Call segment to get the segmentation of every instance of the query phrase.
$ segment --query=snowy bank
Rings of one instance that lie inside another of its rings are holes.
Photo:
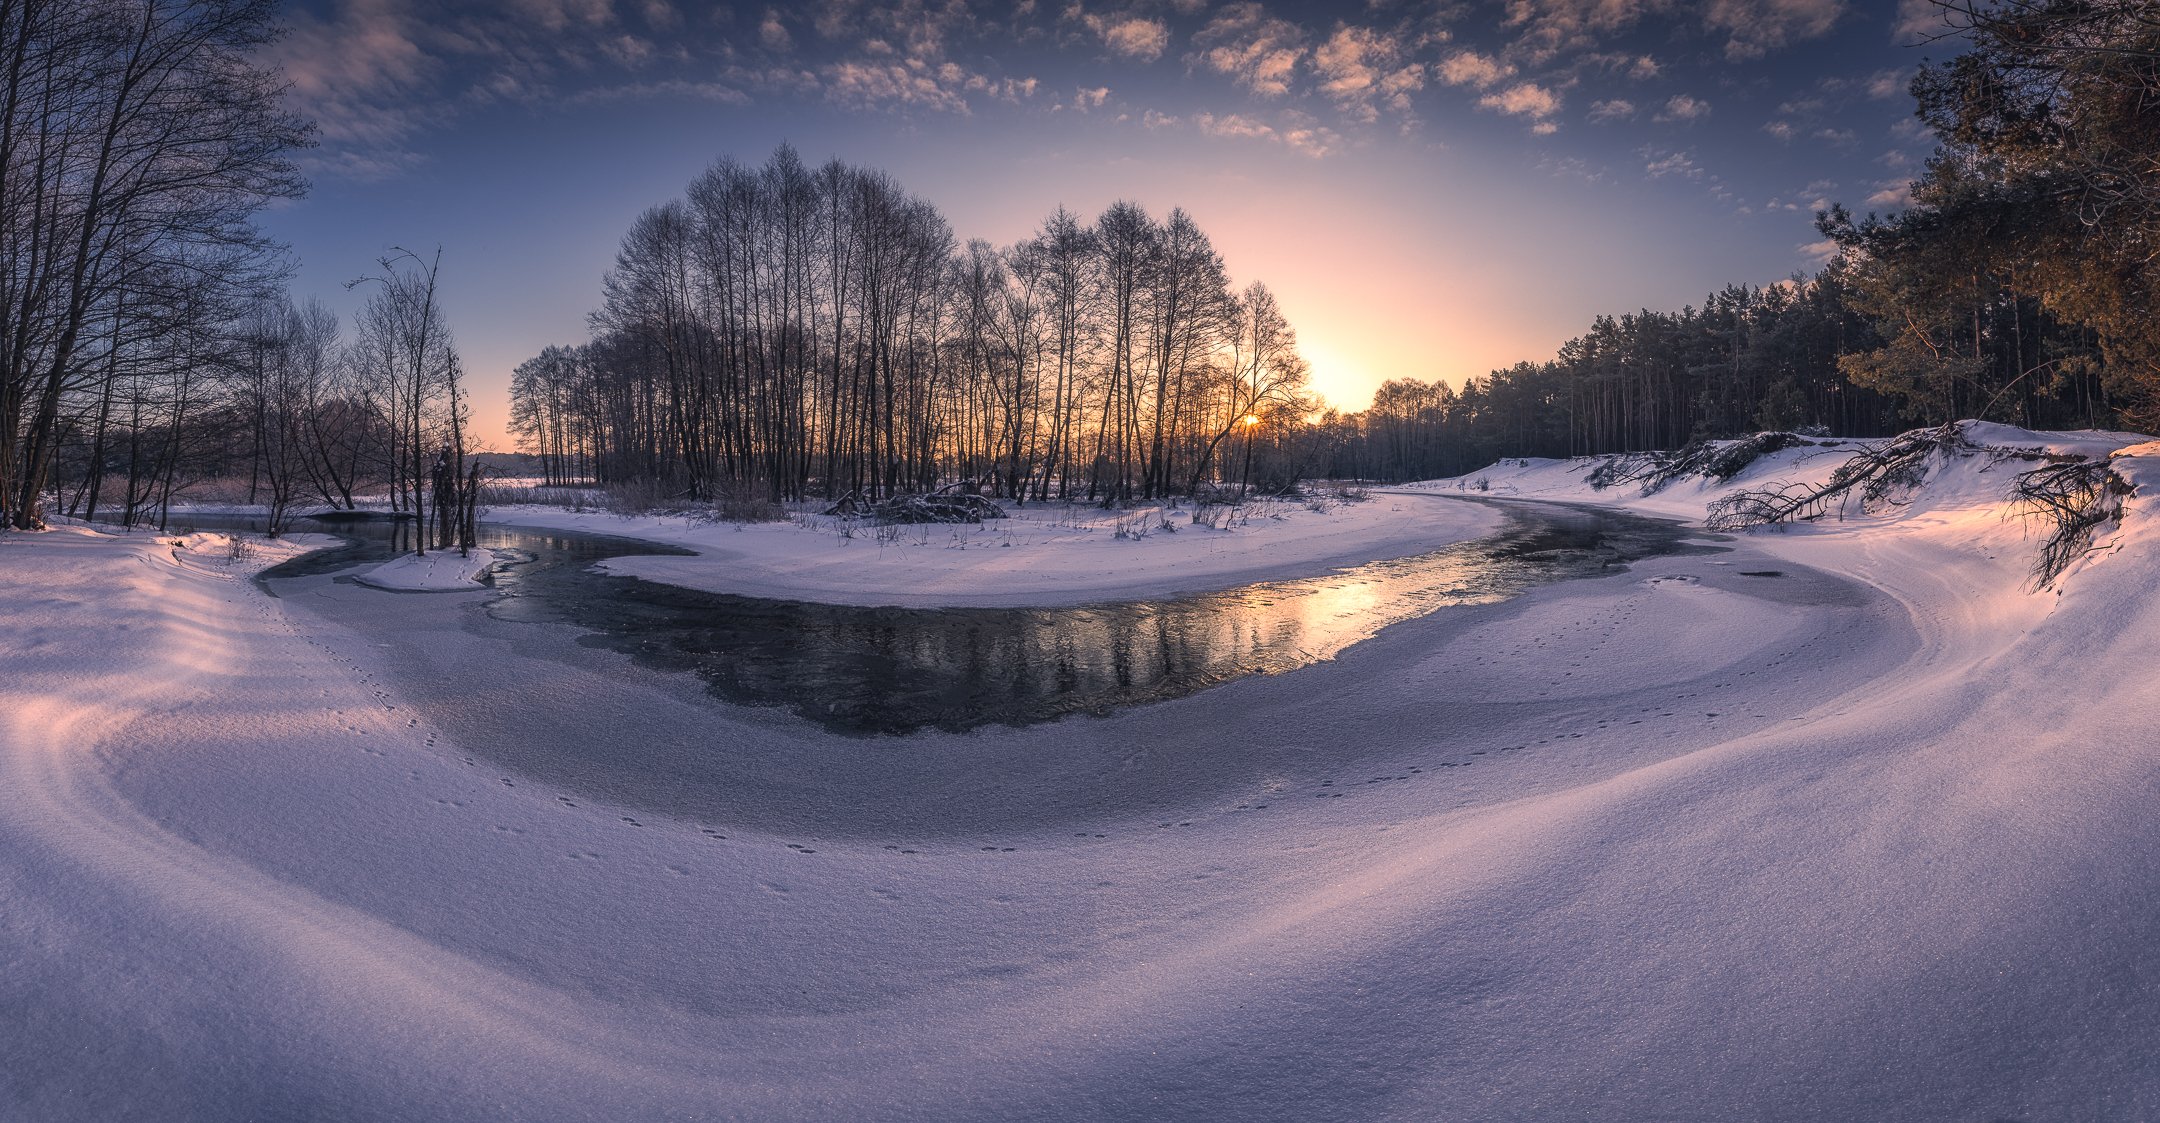
[[[1335,567],[1427,552],[1489,532],[1502,523],[1499,514],[1483,506],[1380,493],[1367,500],[1258,500],[1241,508],[1211,508],[1196,521],[1194,510],[1153,507],[1121,512],[1074,505],[1006,506],[1011,517],[979,523],[878,527],[829,517],[799,516],[787,522],[742,524],[662,516],[629,516],[532,506],[496,507],[484,514],[484,522],[628,537],[692,549],[696,557],[618,557],[602,564],[607,572],[712,592],[841,604],[928,607],[1068,605],[1208,592],[1248,583],[1318,574]]]
[[[2160,758],[2158,445],[2033,434],[2042,447],[2101,446],[2136,493],[2053,590],[2031,591],[2032,536],[2002,500],[2023,453],[1945,457],[1893,505],[1720,543],[1729,553],[1681,555],[1395,626],[1325,662],[1091,720],[866,742],[837,739],[786,715],[714,704],[691,680],[649,673],[557,626],[508,623],[308,576],[267,598],[208,551],[83,532],[0,537],[0,889],[0,1116],[58,1120],[281,1118],[1210,1119],[2138,1119],[2159,1117],[2160,897]],[[1716,487],[1591,489],[1564,463],[1493,468],[1483,485],[1697,514],[1730,489],[1835,470],[1796,446]]]
[[[495,559],[491,550],[475,548],[468,557],[453,549],[440,549],[424,555],[406,554],[362,570],[354,575],[360,583],[383,590],[413,592],[465,591],[474,589],[491,567]]]

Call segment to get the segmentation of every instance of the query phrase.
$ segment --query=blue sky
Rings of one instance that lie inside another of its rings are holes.
[[[1952,54],[1952,44],[1927,44],[1930,6],[1822,0],[1509,0],[1493,3],[928,2],[694,5],[674,0],[526,0],[461,6],[398,0],[318,0],[285,9],[289,33],[272,51],[323,140],[307,157],[313,191],[264,220],[300,260],[296,289],[348,310],[356,300],[340,288],[392,245],[443,250],[445,299],[476,394],[481,432],[499,444],[509,369],[547,344],[579,341],[619,238],[638,211],[677,195],[695,173],[722,155],[760,162],[776,144],[885,169],[942,208],[959,236],[1013,242],[1060,203],[1086,215],[1119,198],[1193,212],[1241,282],[1260,278],[1278,291],[1330,402],[1358,409],[1387,377],[1462,378],[1550,352],[1599,313],[1678,307],[1727,282],[1772,283],[1821,259],[1811,212],[1834,200],[1861,210],[1894,208],[1933,144],[1913,119],[1906,85],[1921,59]]]

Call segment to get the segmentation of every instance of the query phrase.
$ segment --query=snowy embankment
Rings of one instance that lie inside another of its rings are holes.
[[[880,527],[823,516],[799,515],[789,521],[745,524],[666,516],[629,516],[534,506],[493,507],[482,517],[492,523],[637,538],[695,550],[692,557],[624,557],[601,564],[610,573],[713,592],[777,599],[916,607],[983,607],[1061,605],[1157,598],[1319,573],[1336,566],[1420,554],[1487,533],[1502,522],[1495,512],[1468,504],[1432,504],[1382,494],[1360,501],[1263,499],[1235,508],[1210,508],[1197,522],[1190,507],[1107,511],[1080,505],[1005,506],[1011,517],[974,524],[929,524]]]
[[[285,1118],[1206,1119],[2131,1119],[2160,1117],[2160,970],[2159,819],[2160,637],[2160,445],[2118,452],[2123,516],[2049,592],[2029,592],[2035,542],[2002,499],[2024,460],[1979,453],[1935,459],[1902,507],[1731,539],[1724,554],[1682,555],[1392,627],[1330,661],[1092,720],[904,739],[841,740],[786,714],[715,705],[694,684],[578,643],[574,628],[506,623],[312,577],[265,598],[217,551],[72,531],[0,538],[0,938],[0,1116],[50,1120]],[[1587,464],[1514,464],[1434,486],[1701,512],[1724,492],[1832,470],[1844,455],[1808,446],[1779,451],[1717,488],[1680,480],[1651,498],[1581,483]],[[2125,442],[1977,431],[1982,446]]]
[[[405,554],[362,570],[354,578],[361,583],[379,589],[410,592],[469,591],[487,574],[495,559],[492,551],[477,547],[468,556],[455,549],[439,549],[425,555]]]

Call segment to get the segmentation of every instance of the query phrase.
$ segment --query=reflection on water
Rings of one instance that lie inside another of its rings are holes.
[[[1494,535],[1413,557],[1379,561],[1308,579],[1271,582],[1177,600],[1040,609],[907,609],[823,605],[712,594],[591,572],[592,562],[608,557],[681,552],[616,538],[483,526],[483,545],[503,551],[486,611],[498,620],[571,623],[592,633],[579,642],[619,650],[652,667],[696,672],[719,698],[746,705],[783,706],[839,732],[866,734],[1032,723],[1177,697],[1244,675],[1281,673],[1327,659],[1389,625],[1448,607],[1501,601],[1530,587],[1677,550],[1682,532],[1674,525],[1602,510],[1528,505],[1501,507],[1509,523]],[[306,557],[265,572],[266,588],[282,578],[332,571],[397,552],[403,528],[386,519],[323,526],[352,540],[345,549]],[[201,519],[206,528],[244,521]]]

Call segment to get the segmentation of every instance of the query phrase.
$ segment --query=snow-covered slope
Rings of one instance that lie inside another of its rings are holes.
[[[549,626],[444,621],[441,604],[317,580],[267,599],[208,551],[74,532],[0,538],[0,894],[0,1116],[42,1119],[404,1118],[1078,1119],[2131,1119],[2159,1117],[2160,930],[2160,746],[2157,443],[2115,453],[2132,494],[2089,558],[2046,592],[2031,591],[2032,540],[1999,498],[2019,459],[1946,459],[1903,507],[1729,539],[1724,553],[1681,556],[1395,627],[1325,663],[1111,716],[1021,729],[850,742],[783,715],[724,707]],[[1720,489],[1681,483],[1641,503],[1697,517],[1718,492],[1833,467],[1792,448]],[[1485,491],[1606,501],[1557,464],[1490,469]]]

